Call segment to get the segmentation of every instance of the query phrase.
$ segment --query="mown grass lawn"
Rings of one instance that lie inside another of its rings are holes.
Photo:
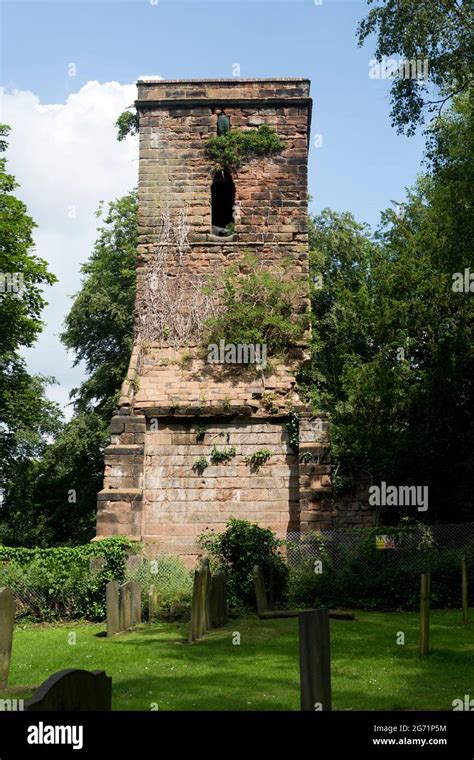
[[[103,637],[104,625],[82,624],[16,626],[9,686],[0,696],[26,696],[52,673],[65,668],[104,669],[113,679],[113,709],[118,710],[149,710],[154,702],[160,710],[299,710],[298,640],[296,619],[260,621],[254,617],[231,621],[226,627],[209,633],[199,643],[186,644],[188,626],[184,624],[143,625],[132,633],[124,633],[110,639]],[[468,694],[474,697],[474,622],[464,627],[459,611],[438,610],[431,613],[431,654],[422,661],[418,658],[418,615],[414,613],[381,613],[359,612],[355,621],[331,621],[333,704],[334,710],[452,709],[452,700]],[[398,632],[405,633],[405,645],[396,645]],[[240,633],[240,645],[233,644],[234,632]],[[69,643],[71,633],[76,633],[76,644]]]

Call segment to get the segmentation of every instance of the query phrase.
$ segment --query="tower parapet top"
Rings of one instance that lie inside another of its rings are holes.
[[[155,107],[159,105],[182,103],[189,106],[204,101],[218,105],[222,103],[240,105],[254,101],[269,102],[273,105],[291,100],[292,105],[310,106],[311,100],[309,96],[310,88],[310,80],[303,78],[241,78],[219,79],[159,80],[150,78],[137,80],[138,91],[137,108]]]

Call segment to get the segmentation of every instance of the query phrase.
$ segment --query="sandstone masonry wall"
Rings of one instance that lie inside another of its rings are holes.
[[[153,551],[180,555],[191,562],[197,553],[196,536],[206,528],[222,530],[230,516],[245,518],[271,528],[280,536],[300,530],[325,529],[344,523],[345,511],[351,522],[366,522],[368,513],[350,503],[332,500],[327,416],[313,418],[296,391],[295,372],[307,356],[304,342],[291,347],[286,361],[277,360],[270,373],[246,372],[208,364],[191,340],[178,348],[163,339],[135,343],[117,411],[111,421],[111,441],[105,452],[104,488],[98,495],[97,538],[120,533],[147,542]],[[286,280],[301,283],[301,293],[293,308],[299,312],[309,310],[307,203],[307,160],[311,111],[308,80],[304,79],[215,80],[139,80],[136,106],[139,117],[139,229],[137,279],[137,306],[145,301],[144,294],[158,250],[165,251],[166,275],[186,296],[175,309],[185,309],[198,279],[203,281],[234,263],[242,261],[247,251]],[[286,146],[280,154],[254,158],[232,173],[235,189],[235,232],[229,237],[216,237],[211,227],[211,187],[216,170],[206,152],[206,140],[217,132],[217,116],[222,110],[230,119],[230,130],[248,130],[266,124],[274,128]],[[171,219],[184,211],[188,228],[185,259],[177,256],[175,244],[164,243],[160,226],[166,213]],[[235,454],[228,463],[210,464],[200,473],[192,469],[199,456],[209,459],[213,446],[220,450],[235,447]],[[295,411],[300,417],[299,455],[289,445],[288,424]],[[257,472],[244,459],[262,449],[271,450],[271,458]],[[205,427],[204,438],[197,435]]]

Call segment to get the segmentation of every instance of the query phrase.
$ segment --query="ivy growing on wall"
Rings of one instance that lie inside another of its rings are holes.
[[[290,447],[294,452],[298,453],[299,449],[299,417],[296,411],[291,411],[288,418],[287,424],[287,428],[289,436],[289,443]]]

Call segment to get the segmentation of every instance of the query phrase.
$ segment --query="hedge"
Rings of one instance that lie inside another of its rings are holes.
[[[125,561],[128,556],[138,552],[140,548],[138,544],[126,538],[117,536],[75,547],[33,548],[19,548],[0,545],[0,586],[9,586],[14,592],[17,602],[17,617],[39,621],[68,620],[82,618],[94,621],[103,620],[105,616],[105,586],[109,580],[123,581],[125,577]],[[89,563],[92,556],[106,559],[103,567],[97,574],[90,574]]]
[[[315,573],[314,561],[302,563],[290,569],[288,604],[292,607],[338,607],[385,611],[412,611],[418,609],[420,590],[420,573],[427,570],[431,571],[431,607],[436,608],[461,608],[461,564],[459,551],[450,549],[439,549],[420,556],[406,557],[403,562],[392,562],[388,551],[361,552],[359,556],[346,562],[341,568],[335,570],[328,562],[323,562],[322,573]],[[474,551],[472,546],[463,551],[468,560],[468,571],[470,603],[474,605]]]

